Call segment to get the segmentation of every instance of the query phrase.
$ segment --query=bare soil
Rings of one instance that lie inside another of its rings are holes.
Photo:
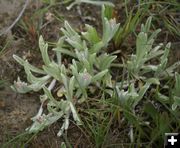
[[[77,9],[75,8],[70,11],[66,10],[65,6],[56,6],[56,10],[62,18],[62,22],[53,18],[53,20],[48,20],[46,16],[55,10],[53,9],[48,10],[45,15],[40,13],[35,17],[31,21],[27,19],[43,7],[39,0],[35,1],[31,1],[29,5],[21,19],[30,26],[34,27],[35,30],[37,24],[43,17],[43,24],[41,29],[33,32],[32,28],[28,28],[25,32],[18,24],[7,34],[0,37],[0,47],[2,48],[7,45],[6,49],[0,54],[0,80],[6,80],[6,85],[0,89],[0,147],[11,139],[20,134],[24,132],[26,128],[32,124],[31,119],[37,113],[39,106],[39,93],[22,94],[18,94],[12,91],[10,87],[9,87],[18,76],[25,80],[26,78],[23,68],[17,63],[15,61],[12,57],[13,54],[16,54],[21,57],[28,59],[29,62],[39,67],[42,63],[40,53],[38,47],[38,36],[37,31],[42,34],[45,40],[54,42],[58,40],[59,36],[60,29],[63,25],[63,19],[68,20],[72,26],[78,30],[83,29],[85,22],[93,24],[97,26],[101,25],[96,23],[97,13],[100,13],[100,7],[99,10],[95,9],[95,13],[91,14],[93,10],[88,6],[86,8],[82,7],[82,11],[86,10],[86,15],[92,15],[91,18],[82,19],[77,12]],[[64,142],[65,137],[60,138],[56,135],[60,127],[61,123],[56,123],[58,124],[53,125],[34,137],[32,141],[26,145],[26,147],[37,148],[44,148],[51,147],[56,148],[60,147],[63,138]],[[16,2],[6,1],[0,0],[0,8],[4,7],[0,12],[1,23],[0,24],[1,28],[1,32],[5,30],[14,20],[17,16],[22,7],[22,1]],[[79,128],[72,123],[68,131],[67,136],[70,143],[75,146],[87,147],[91,147],[89,143],[87,146],[87,140]],[[8,17],[4,18],[6,13],[8,13]]]
[[[7,81],[7,85],[0,89],[0,146],[6,142],[10,139],[23,132],[32,123],[30,119],[32,117],[36,114],[39,106],[39,100],[38,95],[41,93],[33,93],[21,95],[14,92],[8,87],[19,76],[24,80],[26,80],[23,68],[15,62],[15,61],[12,57],[13,54],[16,54],[27,59],[36,66],[40,66],[42,62],[41,61],[40,53],[38,49],[38,35],[42,34],[46,41],[56,42],[60,35],[60,29],[63,25],[63,19],[68,20],[72,26],[78,30],[84,30],[84,23],[91,24],[96,27],[100,30],[100,7],[94,7],[87,5],[82,5],[81,10],[82,14],[80,15],[76,7],[69,11],[66,10],[65,6],[61,5],[56,6],[56,9],[50,9],[46,12],[46,15],[39,13],[32,20],[28,20],[29,16],[31,16],[44,7],[39,1],[34,1],[29,4],[27,9],[25,13],[21,19],[30,26],[26,31],[21,27],[17,24],[8,34],[0,37],[0,47],[3,48],[6,44],[8,42],[6,49],[0,56],[0,80],[2,79]],[[66,139],[66,137],[59,138],[55,135],[60,127],[60,121],[39,134],[34,137],[32,141],[25,147],[38,148],[45,148],[49,147],[56,148],[60,147],[61,141]],[[22,7],[22,1],[16,2],[0,0],[0,31],[6,29],[12,22],[16,18]],[[88,137],[75,125],[72,122],[68,131],[67,136],[69,141],[75,148],[80,147],[92,147]],[[173,45],[173,50],[170,57],[170,63],[174,63],[176,61],[180,59],[179,43]],[[55,10],[58,12],[60,19],[62,16],[62,22],[53,17],[52,20],[48,19],[47,16],[48,14],[55,13]],[[42,22],[41,27],[37,29],[37,22]],[[5,15],[7,15],[6,20],[4,20]]]

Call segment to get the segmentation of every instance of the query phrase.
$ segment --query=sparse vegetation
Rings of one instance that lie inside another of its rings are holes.
[[[24,94],[29,94],[34,91],[39,96],[40,106],[37,114],[32,119],[32,125],[26,128],[26,132],[5,143],[3,147],[14,146],[24,146],[31,142],[33,138],[46,129],[58,124],[56,132],[57,137],[62,139],[60,147],[77,147],[81,138],[77,138],[75,144],[72,143],[68,134],[71,126],[74,125],[85,138],[89,147],[155,147],[162,147],[164,142],[164,134],[170,132],[178,132],[180,128],[179,116],[180,112],[180,75],[177,70],[180,65],[180,61],[176,61],[170,66],[169,59],[172,48],[170,41],[161,39],[161,32],[167,29],[169,35],[179,39],[179,25],[175,14],[172,17],[162,16],[168,10],[174,13],[179,6],[176,1],[168,2],[154,2],[138,1],[139,3],[134,6],[132,10],[128,12],[129,3],[126,0],[124,4],[126,11],[124,22],[121,24],[115,12],[116,5],[109,2],[84,0],[80,1],[77,0],[67,6],[70,10],[76,4],[85,3],[89,4],[102,5],[101,16],[102,27],[101,32],[92,25],[86,24],[82,30],[75,30],[66,19],[64,22],[64,26],[60,29],[61,33],[57,42],[48,42],[40,35],[40,29],[34,27],[37,36],[39,36],[39,47],[43,64],[31,65],[27,58],[21,58],[18,54],[14,54],[13,58],[24,68],[25,76],[20,74],[17,79],[11,87],[16,92]],[[19,24],[27,34],[29,25],[23,25],[25,21],[21,20]],[[57,2],[53,0],[43,1],[53,8]],[[159,17],[163,17],[163,25],[159,25]],[[158,15],[154,15],[158,12],[154,9],[163,9]],[[133,39],[130,45],[126,45],[129,39]]]

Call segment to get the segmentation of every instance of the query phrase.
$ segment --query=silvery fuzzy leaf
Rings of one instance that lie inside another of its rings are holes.
[[[171,44],[169,42],[166,46],[163,54],[160,58],[160,64],[158,65],[158,69],[156,73],[156,75],[160,75],[158,76],[163,75],[165,74],[163,74],[166,67],[168,61],[168,57],[170,49]]]
[[[45,94],[49,99],[49,100],[55,104],[59,104],[59,103],[52,95],[50,91],[49,89],[48,91],[48,88],[44,86],[43,89],[43,90]]]
[[[43,103],[42,103],[37,114],[37,115],[30,119],[35,122],[33,124],[33,125],[25,130],[29,131],[31,134],[31,132],[35,132],[39,131],[42,127],[42,124],[41,126],[40,121],[42,121],[44,119],[42,115],[43,111],[43,106],[42,108]],[[40,122],[37,122],[38,121]]]
[[[179,75],[176,71],[175,76],[175,80],[176,80],[174,89],[173,90],[173,95],[180,97],[180,73]]]
[[[120,91],[118,86],[116,86],[116,90],[119,100],[122,105],[125,105],[131,96],[129,95],[128,91],[124,91],[123,89],[121,90]]]
[[[58,137],[62,136],[63,133],[65,129],[65,123],[63,123],[63,126],[62,124],[61,128],[57,134]]]
[[[65,76],[62,72],[61,74],[62,80],[65,88],[67,92],[68,88],[68,80],[66,76],[66,74]]]
[[[46,127],[57,121],[58,119],[62,117],[62,114],[58,115],[54,115],[50,113],[50,114],[47,115],[43,114],[44,115],[37,117],[38,118],[34,119],[34,122],[31,127],[26,130],[30,133],[35,133],[39,131],[41,131]]]
[[[29,86],[32,90],[37,92],[38,91],[44,87],[48,82],[47,80],[43,80],[41,81],[37,81],[37,82],[30,85]]]
[[[67,37],[64,36],[60,37],[60,38],[57,43],[56,46],[56,48],[51,49],[54,51],[56,51],[56,54],[58,65],[61,65],[62,57],[61,56],[61,52],[58,50],[64,50],[63,46],[66,38]]]
[[[139,93],[138,91],[138,96],[134,99],[135,101],[133,105],[134,108],[143,97],[145,93],[146,93],[149,88],[151,84],[150,82],[146,82],[146,84],[140,88]]]
[[[163,43],[159,43],[158,45],[154,47],[151,51],[153,53],[157,53],[155,52],[159,51],[160,47],[161,49],[163,45]]]
[[[171,43],[168,43],[165,48],[164,53],[161,57],[160,60],[161,58],[161,63],[162,65],[167,62],[168,57],[170,49]],[[165,64],[165,66],[166,66],[166,65]]]
[[[92,66],[93,68],[93,65],[96,61],[96,53],[91,54],[89,56],[89,60],[88,60],[91,68]]]
[[[111,63],[117,58],[117,56],[113,56],[106,54],[104,54],[102,55],[97,58],[98,62],[98,65],[100,70],[104,70],[110,68]]]
[[[115,19],[111,19],[109,20],[106,18],[104,18],[103,24],[104,22],[103,27],[103,35],[102,40],[105,46],[107,46],[108,42],[113,38],[118,29],[120,24],[118,24],[120,23],[116,24],[116,20]]]
[[[172,110],[175,111],[177,107],[177,104],[173,103],[172,106]]]
[[[17,80],[18,81],[14,81],[14,85],[11,86],[12,89],[17,92],[22,93],[26,93],[32,90],[27,84],[27,83],[24,82],[20,80],[19,76]]]
[[[82,125],[81,121],[75,108],[73,104],[72,103],[71,101],[70,104],[70,105],[73,116],[74,120],[76,121],[78,125]]]
[[[174,76],[174,72],[176,68],[180,66],[180,61],[175,62],[173,65],[172,65],[164,70],[161,74],[160,77],[162,75],[164,77],[170,77],[168,76],[173,77]]]
[[[80,51],[76,49],[75,50],[76,56],[77,56],[79,61],[83,61],[88,58],[88,53],[85,51]]]
[[[57,80],[61,80],[61,74],[60,76],[61,71],[60,66],[55,63],[56,62],[52,62],[48,65],[44,65],[43,67],[43,70],[49,75],[53,77]]]
[[[60,68],[62,74],[67,75],[66,72],[67,71],[65,65],[63,63]]]
[[[91,66],[88,59],[85,59],[81,62],[83,62],[83,69],[86,69],[88,72],[93,73],[93,67],[91,67]]]
[[[174,104],[177,104],[175,105],[180,106],[180,97],[176,96],[173,97],[174,101]]]
[[[159,33],[161,32],[161,29],[158,29],[156,30],[150,35],[149,40],[154,39],[158,34]]]
[[[146,58],[146,61],[148,61],[163,54],[165,52],[162,50],[154,51],[156,50],[152,51],[154,50],[150,51],[150,52]]]
[[[48,99],[47,95],[43,94],[45,95],[40,95],[40,102],[43,102],[47,100]]]
[[[93,45],[94,44],[98,43],[100,41],[100,37],[99,37],[97,32],[96,29],[91,26],[86,24],[86,26],[87,32],[82,32],[82,34],[85,38],[86,39]]]
[[[78,74],[77,78],[79,83],[82,88],[87,87],[91,82],[92,77],[86,70],[83,72]]]
[[[174,103],[172,105],[172,109],[173,111],[177,109],[176,108],[180,106],[180,97],[176,96],[174,96],[173,99],[174,99]]]
[[[24,64],[26,61],[19,57],[20,56],[14,55],[13,54],[13,58],[21,65],[24,66]]]
[[[42,116],[43,110],[43,103],[41,103],[41,105],[38,111],[37,115],[32,118],[30,118],[34,121],[41,116]]]
[[[80,42],[80,43],[75,40],[70,39],[72,38],[67,38],[66,40],[70,45],[76,49],[81,50],[85,49],[84,48],[82,44],[82,42]]]
[[[107,5],[113,7],[114,7],[114,4],[112,2],[106,1],[100,1],[96,0],[98,1],[92,0],[76,0],[79,1],[82,3],[86,3],[96,5],[102,6]]]
[[[46,73],[42,70],[30,64],[29,63],[29,62],[24,60],[18,56],[17,55],[13,55],[13,57],[20,65],[28,67],[31,71],[41,74],[45,74]]]
[[[92,82],[101,81],[103,76],[104,76],[108,73],[108,69],[106,69],[102,71],[92,77]]]
[[[67,130],[69,126],[69,118],[65,118],[64,123],[65,127],[64,125],[65,130]]]
[[[90,48],[90,52],[91,54],[94,53],[98,53],[105,45],[103,41],[101,41],[99,42],[94,45],[92,45],[94,46]]]
[[[157,95],[158,96],[157,99],[165,103],[169,101],[169,97],[166,96],[158,92]]]
[[[46,81],[51,77],[48,75],[41,77],[38,78],[34,76],[31,72],[29,67],[28,66],[27,67],[25,63],[24,68],[27,75],[27,79],[29,83],[36,83],[42,81]]]
[[[75,78],[76,77],[72,76],[69,81],[69,92],[71,99],[73,96],[73,92],[74,88]]]
[[[31,91],[31,90],[35,91],[39,91],[48,81],[48,79],[51,77],[47,75],[48,76],[45,76],[41,78],[37,78],[37,81],[32,83],[33,84],[28,85],[25,83],[20,81],[20,78],[19,81],[15,82],[15,85],[11,87],[12,89],[21,93],[25,93]]]
[[[64,34],[65,35],[70,38],[71,37],[78,35],[77,32],[73,29],[67,21],[64,22],[64,27],[65,27],[65,29],[64,28],[61,28],[61,30]],[[66,30],[65,30],[66,29]]]
[[[149,33],[151,25],[152,17],[151,15],[150,18],[149,16],[144,26],[144,24],[141,25],[141,31],[145,33]]]
[[[146,47],[145,49],[147,42],[147,34],[143,32],[140,32],[137,37],[136,44],[136,50],[137,62],[135,63],[139,64],[140,63],[147,52]]]
[[[60,48],[56,48],[52,50],[54,50],[60,52],[60,53],[68,55],[74,58],[77,58],[75,54],[73,54],[75,53],[69,50],[70,49]]]
[[[75,5],[79,5],[81,3],[86,3],[96,5],[100,5],[100,6],[104,5],[108,5],[109,6],[114,7],[114,4],[110,2],[106,1],[102,1],[88,0],[74,0],[74,2],[72,2],[67,8],[66,6],[67,10],[69,10]]]
[[[157,78],[148,78],[150,79],[146,79],[146,82],[150,84],[153,84],[160,85],[159,79]]]
[[[51,62],[49,58],[48,51],[48,44],[46,43],[45,42],[42,36],[40,36],[39,41],[39,46],[42,56],[43,60],[45,64],[45,65],[49,65],[50,61]]]
[[[28,82],[31,83],[36,83],[38,78],[33,75],[28,67],[27,67],[25,64],[24,69],[26,73]]]
[[[85,42],[82,41],[80,36],[70,25],[66,20],[64,24],[65,28],[66,29],[62,28],[61,29],[61,30],[64,34],[66,38],[65,40],[72,46],[75,48],[82,50],[83,50],[86,45]]]
[[[60,109],[62,110],[64,114],[68,114],[70,110],[70,105],[69,101],[65,100],[62,100],[62,98],[59,104]]]
[[[146,66],[142,66],[142,69],[146,71],[147,72],[153,71],[157,71],[158,67],[159,66],[153,65],[144,65]]]
[[[105,77],[105,79],[104,79],[107,86],[111,88],[113,87],[112,81],[112,77],[110,73],[108,73]]]
[[[41,77],[38,78],[33,75],[30,70],[29,67],[28,68],[25,64],[24,68],[27,75],[27,79],[29,83],[35,84],[38,83],[46,83],[49,79],[51,76],[48,75]]]

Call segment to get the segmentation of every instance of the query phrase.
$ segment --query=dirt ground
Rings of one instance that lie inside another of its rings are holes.
[[[0,89],[0,145],[6,142],[11,138],[25,131],[26,128],[32,124],[30,118],[36,114],[40,104],[39,99],[37,93],[31,93],[24,95],[18,94],[12,91],[9,87],[18,76],[25,80],[25,76],[22,67],[18,65],[12,57],[13,54],[17,54],[21,57],[27,58],[30,62],[37,66],[42,62],[37,61],[36,59],[40,60],[40,56],[38,48],[38,35],[42,34],[45,39],[46,40],[54,42],[60,37],[59,30],[63,25],[63,19],[68,20],[73,27],[78,29],[83,30],[84,23],[92,24],[96,27],[99,28],[101,24],[99,23],[100,15],[100,7],[94,7],[86,5],[80,9],[83,13],[82,16],[79,15],[77,7],[74,8],[70,11],[66,10],[65,6],[60,5],[56,7],[56,10],[60,16],[58,17],[61,18],[62,16],[62,23],[56,19],[48,20],[47,15],[51,13],[52,9],[48,10],[45,15],[39,14],[32,20],[27,20],[28,16],[31,16],[41,8],[43,7],[41,3],[37,0],[30,3],[27,8],[22,18],[30,27],[26,31],[21,28],[20,25],[16,25],[9,33],[5,35],[0,37],[0,48],[4,47],[8,41],[9,41],[5,51],[0,56],[0,79],[6,80],[6,86]],[[60,146],[62,140],[66,139],[66,137],[60,138],[56,136],[57,131],[60,126],[60,122],[59,122],[46,129],[46,130],[35,136],[31,143],[27,145],[27,147],[36,148],[45,148],[50,147],[55,148]],[[75,125],[72,122],[67,134],[69,141],[75,147],[91,147],[90,143],[88,139],[79,128]],[[0,0],[0,13],[6,13],[7,12],[1,12],[1,7],[7,7],[6,11],[15,13],[9,13],[5,23],[1,14],[0,15],[0,31],[6,28],[16,17],[19,11],[22,7],[22,1],[18,1],[21,3],[14,3],[15,6],[9,5],[2,3],[3,0]],[[180,59],[179,43],[173,45],[173,51],[170,57],[170,63],[175,63],[173,62]],[[40,22],[43,21],[41,26],[39,30],[35,31],[37,27],[37,22]],[[11,9],[15,7],[16,11]]]
[[[9,85],[13,84],[13,81],[17,79],[18,76],[25,79],[23,68],[18,64],[15,61],[12,57],[13,54],[17,54],[21,57],[27,58],[30,62],[37,66],[42,62],[38,62],[34,59],[40,59],[40,53],[38,49],[38,41],[37,34],[32,31],[30,27],[26,32],[20,27],[17,25],[7,34],[0,37],[0,45],[2,49],[6,44],[8,42],[6,49],[0,56],[0,79],[6,80],[6,86],[0,89],[0,146],[6,142],[17,135],[25,131],[26,128],[32,124],[30,118],[34,116],[37,112],[40,104],[38,94],[34,93],[27,94],[23,95],[15,93],[10,89]],[[57,137],[56,133],[60,127],[57,123],[36,136],[32,141],[27,147],[42,148],[46,148],[50,146],[54,148],[59,147],[62,141],[62,138]],[[87,15],[91,15],[91,19],[82,20],[78,13],[76,8],[68,12],[64,6],[59,5],[55,8],[62,17],[62,18],[68,20],[74,28],[82,29],[84,21],[97,26],[101,25],[95,22],[97,18],[96,15],[99,15],[100,11],[100,6],[98,11],[96,7],[96,11],[92,16],[92,10],[90,7],[86,7],[86,11]],[[5,2],[1,0],[0,3],[0,7],[7,7],[7,9],[0,10],[0,16],[2,20],[0,22],[1,32],[5,30],[9,24],[11,24],[16,17],[17,17],[18,13],[22,7],[22,1],[19,1],[19,3],[12,3],[12,5],[9,5],[9,1]],[[63,20],[60,22],[56,20],[48,22],[50,20],[46,20],[45,25],[41,29],[39,33],[42,34],[45,40],[56,42],[59,37],[60,27],[64,26],[63,25]],[[87,143],[80,129],[79,129],[72,123],[68,132],[68,140],[74,145],[80,145],[83,147],[87,147],[86,143]],[[25,19],[30,16],[31,16],[40,9],[42,5],[39,0],[31,1],[26,10],[26,11],[21,19]],[[33,20],[27,20],[27,24],[36,27],[37,23],[36,21],[40,21],[41,17],[45,20],[46,15],[37,14],[39,15]],[[12,13],[8,13],[8,17],[3,21],[3,15],[7,14],[6,11]],[[52,10],[50,9],[46,14],[50,14]]]

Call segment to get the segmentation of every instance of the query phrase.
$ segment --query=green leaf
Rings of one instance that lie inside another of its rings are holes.
[[[151,24],[152,18],[152,16],[148,17],[148,18],[146,22],[144,27],[144,25],[141,26],[141,31],[147,33],[151,32],[150,31]]]
[[[167,103],[169,102],[169,97],[166,96],[158,92],[157,95],[157,97],[156,97],[160,102]]]
[[[68,49],[61,48],[61,49],[58,48],[57,50],[57,48],[53,50],[58,51],[62,53],[70,56],[74,58],[77,58],[75,54],[73,53],[75,52],[73,52]]]
[[[79,73],[77,77],[79,83],[82,88],[85,88],[86,87],[91,83],[92,77],[86,70],[82,73]]]
[[[113,16],[113,7],[111,6],[105,5],[104,14],[103,13],[104,17],[106,17],[109,21]]]
[[[62,80],[66,90],[68,90],[68,80],[66,76],[62,73],[61,74]],[[70,99],[70,98],[69,97],[69,99]]]
[[[45,64],[45,65],[49,65],[51,63],[48,55],[48,50],[47,52],[48,48],[48,44],[44,42],[44,40],[42,36],[40,36],[39,41],[39,46],[42,56],[43,60]]]
[[[154,31],[153,32],[149,38],[149,40],[150,40],[156,37],[158,34],[159,33],[161,32],[161,29],[158,29]]]
[[[114,7],[114,4],[110,2],[106,1],[102,1],[88,0],[76,0],[73,2],[67,7],[65,7],[69,10],[75,5],[79,5],[81,3],[86,3],[100,6],[107,5],[113,7]]]
[[[17,55],[13,55],[13,57],[20,65],[24,66],[25,60],[24,60],[18,56]]]
[[[180,73],[179,75],[176,71],[175,75],[175,79],[176,83],[175,81],[175,86],[173,90],[173,94],[176,96],[180,97]]]
[[[72,76],[69,82],[69,92],[72,99],[73,96],[73,92],[74,88],[75,78],[76,77]]]
[[[108,73],[108,69],[106,69],[100,72],[94,76],[92,78],[92,82],[101,81],[103,77],[104,76]]]
[[[100,70],[104,70],[110,68],[111,63],[118,57],[116,56],[112,56],[105,54],[102,55],[98,57],[98,62],[99,68]]]
[[[82,125],[81,121],[75,108],[73,104],[72,103],[71,101],[70,104],[70,105],[73,116],[74,120],[76,121],[78,125]]]
[[[32,90],[27,84],[27,83],[21,81],[19,77],[18,77],[17,81],[14,81],[14,85],[11,86],[11,89],[16,92],[22,93],[26,93]]]
[[[159,79],[155,78],[150,78],[146,80],[147,83],[152,84],[160,85]]]
[[[180,105],[180,97],[174,96],[174,103],[178,105],[179,107]]]
[[[48,83],[48,79],[51,78],[49,76],[45,76],[44,79],[43,81],[43,79],[40,81],[38,81],[28,86],[34,91],[40,91],[38,90],[42,89],[42,87],[43,87]]]
[[[77,34],[77,33],[70,25],[66,20],[64,23],[64,26],[66,30],[62,29],[61,29],[63,32],[67,37],[71,37],[79,34]]]
[[[66,148],[66,144],[63,142],[62,142],[60,147],[62,148]]]
[[[49,75],[44,76],[39,78],[34,76],[31,72],[29,67],[28,66],[27,67],[25,63],[24,68],[27,75],[27,80],[31,83],[35,83],[43,81],[43,82],[47,81],[50,77]]]
[[[86,26],[87,32],[83,32],[82,35],[93,45],[99,42],[100,40],[100,39],[96,30],[96,29],[91,26],[86,24]]]
[[[44,71],[49,75],[53,77],[57,80],[61,80],[61,74],[60,76],[61,72],[60,67],[54,62],[51,63],[47,66],[43,66]]]
[[[136,50],[137,60],[137,64],[139,64],[140,63],[147,52],[147,49],[145,48],[147,44],[147,34],[143,32],[140,32],[137,37],[136,44]]]
[[[103,23],[104,21],[103,28],[103,35],[102,40],[105,46],[107,46],[108,42],[113,38],[118,29],[120,24],[118,24],[120,23],[116,24],[116,19],[112,19],[108,20],[107,18],[104,18],[104,19]]]
[[[25,66],[26,64],[26,68],[27,67],[32,71],[40,74],[44,74],[46,73],[42,70],[30,64],[29,63],[29,62],[24,60],[18,56],[14,55],[13,56],[13,57],[20,65]]]
[[[77,42],[76,40],[72,40],[71,38],[67,38],[66,40],[70,45],[76,49],[81,50],[83,50],[84,49],[82,43]]]
[[[93,46],[90,50],[90,53],[97,53],[104,47],[104,43],[101,41],[99,42],[94,45]]]
[[[43,89],[45,93],[50,100],[51,101],[56,105],[57,104],[58,104],[60,103],[56,100],[55,99],[52,95],[51,92],[47,89],[48,88],[44,86]]]
[[[143,97],[144,95],[147,91],[150,86],[150,83],[148,82],[143,86],[141,87],[139,93],[138,91],[138,96],[134,99],[135,101],[133,105],[133,108],[136,106]]]

